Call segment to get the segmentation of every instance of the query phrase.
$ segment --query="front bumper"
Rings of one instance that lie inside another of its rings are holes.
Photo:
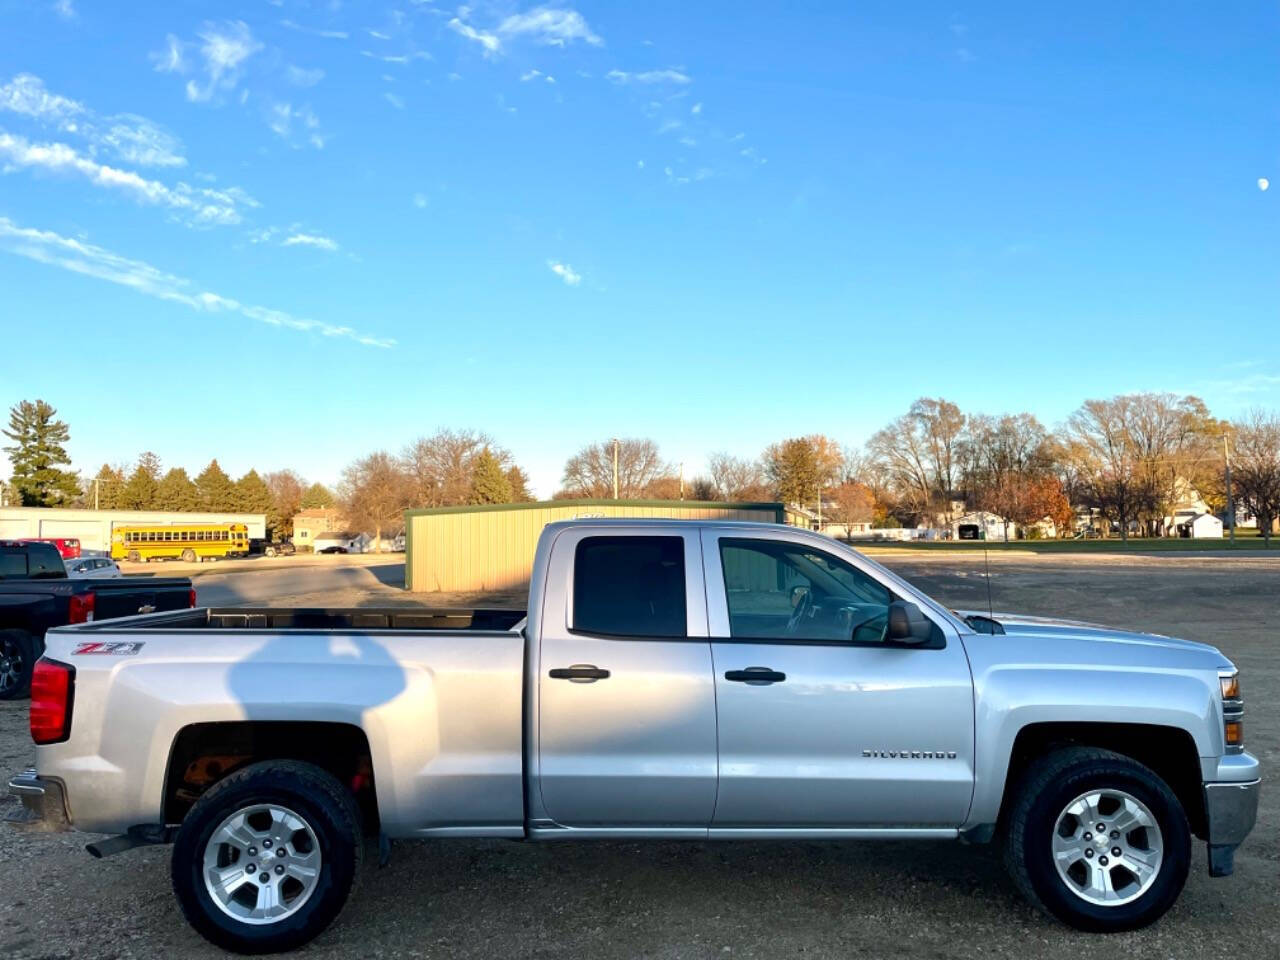
[[[18,797],[23,806],[5,819],[10,825],[19,829],[46,831],[66,831],[72,829],[68,814],[62,784],[58,781],[38,776],[34,768],[30,768],[8,780],[9,793]]]
[[[1256,823],[1261,779],[1242,782],[1208,783],[1204,785],[1205,805],[1208,833],[1209,872],[1212,877],[1229,876],[1233,871],[1234,851],[1250,832]]]

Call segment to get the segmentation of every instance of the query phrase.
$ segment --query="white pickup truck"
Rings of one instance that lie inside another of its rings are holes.
[[[497,837],[538,841],[613,838],[1002,839],[1013,876],[1028,898],[1071,925],[1098,932],[1131,929],[1158,919],[1178,896],[1188,873],[1194,836],[1207,841],[1209,872],[1223,877],[1256,818],[1260,766],[1243,748],[1242,704],[1237,670],[1215,648],[1188,641],[1022,617],[967,615],[946,609],[876,563],[821,535],[775,525],[626,520],[562,522],[547,526],[538,546],[527,611],[187,610],[54,629],[34,676],[31,713],[37,767],[10,781],[34,821],[116,836],[88,845],[99,856],[144,843],[174,842],[171,880],[186,917],[209,940],[244,953],[288,949],[314,938],[344,906],[368,836],[391,839]]]

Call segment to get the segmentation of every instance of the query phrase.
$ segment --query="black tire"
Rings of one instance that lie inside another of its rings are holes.
[[[354,797],[335,777],[313,765],[295,761],[279,760],[252,764],[226,777],[200,797],[181,824],[172,854],[171,871],[174,892],[189,923],[206,939],[225,949],[248,954],[270,953],[298,948],[320,934],[340,912],[354,886],[363,852],[361,813]],[[259,924],[246,923],[224,912],[209,893],[203,878],[204,851],[219,824],[238,810],[264,803],[280,804],[299,815],[313,831],[319,843],[322,864],[313,891],[297,911],[277,921]]]
[[[1006,826],[1005,861],[1016,885],[1029,902],[1077,929],[1092,932],[1117,932],[1141,928],[1156,921],[1173,905],[1187,880],[1191,850],[1191,835],[1185,811],[1173,791],[1153,770],[1124,755],[1097,748],[1071,747],[1052,751],[1029,767],[1017,785]],[[1095,904],[1077,895],[1060,876],[1054,864],[1052,842],[1059,814],[1076,798],[1092,789],[1120,790],[1143,803],[1152,814],[1161,833],[1163,857],[1153,882],[1142,894],[1129,902],[1112,905]]]
[[[269,558],[274,558],[277,552],[275,546],[267,546],[263,551],[265,556]]]
[[[0,700],[13,700],[25,698],[29,695],[34,664],[40,654],[38,642],[34,636],[26,631],[17,629],[0,630]]]
[[[193,549],[187,548],[181,552],[181,561],[188,563],[192,563],[196,562],[196,555]]]

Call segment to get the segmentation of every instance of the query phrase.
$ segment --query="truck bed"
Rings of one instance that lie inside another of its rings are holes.
[[[525,611],[507,609],[350,608],[283,608],[261,607],[199,608],[133,617],[125,620],[86,624],[78,628],[102,632],[125,631],[132,632],[142,629],[264,630],[353,631],[371,630],[504,632],[513,630],[525,617]]]

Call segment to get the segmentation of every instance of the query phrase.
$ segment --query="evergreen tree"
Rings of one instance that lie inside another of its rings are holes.
[[[532,502],[534,498],[528,488],[528,476],[519,466],[513,465],[505,472],[511,493],[510,503]]]
[[[335,499],[330,490],[321,483],[315,482],[304,493],[299,503],[300,509],[312,509],[329,508],[334,505]]]
[[[86,508],[108,510],[122,508],[123,491],[126,481],[123,470],[104,464],[86,488],[85,495]]]
[[[199,498],[200,509],[217,512],[229,512],[236,509],[235,485],[214,459],[197,477],[195,481]]]
[[[155,499],[157,509],[188,512],[198,510],[200,503],[199,492],[196,485],[189,477],[184,468],[174,467],[169,470],[159,482]]]
[[[142,453],[121,494],[121,506],[127,509],[137,509],[148,510],[157,509],[157,497],[161,465],[158,457],[150,451]]]
[[[512,499],[512,491],[511,484],[499,461],[486,446],[475,458],[469,496],[469,504],[490,504],[509,503]]]
[[[255,470],[251,469],[235,483],[234,495],[236,512],[263,514],[270,519],[274,519],[274,500],[269,487]]]
[[[11,484],[15,488],[23,506],[56,506],[68,503],[80,494],[76,474],[59,468],[71,464],[64,445],[69,441],[69,428],[65,422],[55,419],[56,410],[43,400],[21,402],[11,408],[8,429],[1,431],[16,445],[4,448],[9,455],[12,466]]]

